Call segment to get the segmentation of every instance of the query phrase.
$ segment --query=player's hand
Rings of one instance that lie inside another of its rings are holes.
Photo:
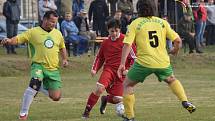
[[[62,60],[62,63],[63,67],[67,67],[68,65],[68,61],[69,60],[66,59]]]
[[[179,51],[179,49],[176,49],[174,48],[170,50],[169,54],[176,55],[174,56],[178,55]]]
[[[120,65],[118,69],[117,74],[119,78],[122,78],[123,73],[126,69],[125,70],[125,65]]]
[[[128,70],[126,70],[128,69],[124,70],[122,74],[125,76],[126,74],[127,76]]]
[[[92,69],[91,72],[91,76],[94,77],[96,75],[96,71]]]
[[[1,40],[1,44],[5,45],[8,44],[9,40],[9,38],[3,38],[5,39]]]

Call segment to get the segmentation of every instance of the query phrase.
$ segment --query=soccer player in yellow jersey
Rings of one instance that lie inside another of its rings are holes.
[[[182,103],[183,107],[187,109],[190,113],[194,112],[196,108],[193,104],[189,102],[185,93],[184,89],[179,80],[177,80],[173,74],[172,66],[171,66],[169,57],[166,48],[166,37],[174,42],[174,46],[170,53],[174,55],[178,54],[181,43],[181,39],[175,31],[170,28],[168,22],[155,16],[154,12],[155,4],[153,0],[138,0],[137,5],[137,9],[139,17],[131,23],[125,36],[123,49],[122,53],[121,64],[118,69],[118,76],[122,78],[122,73],[125,69],[125,62],[128,54],[129,54],[131,46],[133,42],[136,44],[137,50],[137,58],[134,64],[129,71],[126,78],[124,82],[124,88],[123,101],[125,108],[125,113],[123,121],[134,121],[134,104],[135,100],[134,93],[134,86],[138,83],[144,81],[146,77],[154,73],[157,77],[159,81],[163,81],[167,83],[173,92],[179,99]]]
[[[68,64],[66,52],[63,36],[59,30],[55,29],[56,24],[58,20],[58,16],[56,12],[52,11],[49,11],[45,13],[42,25],[31,29],[21,34],[10,39],[5,39],[0,43],[5,44],[15,45],[23,43],[28,43],[30,49],[31,61],[32,61],[31,66],[31,78],[29,86],[25,91],[23,97],[22,106],[20,112],[19,118],[22,120],[26,120],[28,115],[28,111],[35,95],[36,95],[38,91],[40,91],[44,93],[48,96],[54,101],[56,101],[60,100],[61,94],[60,87],[61,89],[61,80],[60,76],[58,62],[59,64],[59,51],[62,57],[62,62],[63,66],[69,65]]]

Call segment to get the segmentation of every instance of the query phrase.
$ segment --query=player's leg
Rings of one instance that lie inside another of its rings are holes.
[[[179,80],[177,80],[174,76],[174,75],[171,76],[166,79],[166,81],[173,92],[178,98],[182,103],[183,107],[187,109],[190,113],[194,112],[196,109],[196,108],[192,103],[188,102],[188,100],[186,94],[182,85]]]
[[[40,86],[39,92],[42,92],[44,95],[49,96],[49,94],[48,90],[44,88],[44,84],[42,82],[41,88]]]
[[[105,90],[105,86],[104,85],[97,82],[95,90],[92,92],[91,93],[88,98],[86,106],[83,115],[82,113],[82,118],[89,118],[90,111],[91,111],[94,106],[97,102],[100,96]]]
[[[59,101],[61,97],[61,90],[57,89],[59,90],[55,89],[50,89],[48,90],[49,94],[49,97],[54,101]]]
[[[60,79],[60,74],[59,70],[51,71],[44,69],[44,73],[45,77],[44,75],[43,86],[44,90],[48,90],[49,97],[54,101],[59,101],[61,97],[61,90],[60,90],[62,86],[61,77]]]
[[[143,67],[143,66],[135,62],[132,67],[131,67],[123,84],[124,86],[123,99],[123,103],[125,107],[125,110],[124,121],[134,121],[135,114],[134,113],[135,96],[134,95],[134,87],[137,83],[142,82],[146,79],[145,78],[153,72],[150,68]]]
[[[133,81],[126,77],[125,81],[124,82],[124,86],[123,99],[123,103],[125,108],[125,112],[124,116],[125,120],[127,119],[128,121],[134,119],[135,116],[134,111],[135,98],[134,93],[134,86],[138,83],[137,81]]]
[[[34,97],[37,93],[41,86],[42,81],[43,77],[42,68],[40,65],[36,64],[32,64],[31,69],[31,77],[32,77],[30,81],[29,87],[25,90],[23,97],[22,104],[20,112],[20,114],[19,118],[22,120],[26,120],[27,118],[28,113],[29,109]]]
[[[119,79],[116,73],[114,73],[116,74],[112,76],[113,78],[112,77],[113,82],[111,82],[111,83],[106,89],[106,90],[108,94],[109,95],[103,96],[101,98],[100,113],[103,114],[105,113],[106,109],[107,102],[108,103],[115,104],[116,110],[116,112],[118,116],[122,116],[124,112],[124,104],[123,106],[122,102],[123,96],[122,98],[123,92],[123,83],[124,77],[123,79]],[[116,109],[120,109],[121,106],[123,109],[123,110],[118,110]]]
[[[195,106],[188,102],[188,100],[186,94],[182,85],[179,80],[177,80],[173,74],[173,71],[171,65],[170,66],[164,69],[159,69],[158,72],[157,70],[155,74],[156,74],[160,81],[164,80],[169,86],[173,92],[178,98],[182,103],[185,108],[189,107],[188,108],[187,110],[191,113],[196,110]]]
[[[101,75],[96,85],[96,87],[94,91],[92,92],[91,93],[88,98],[86,106],[84,112],[82,116],[82,118],[89,118],[90,111],[91,111],[94,106],[97,102],[100,96],[105,90],[106,88],[109,84],[111,78],[111,74],[110,72],[112,71],[108,71],[104,70]]]
[[[116,104],[117,105],[118,104],[122,104],[122,101],[123,97],[121,96],[115,96],[111,94],[104,96],[101,97],[100,112],[101,114],[105,114],[107,103]],[[120,115],[122,114],[117,114],[119,115]],[[117,113],[117,109],[116,112]]]

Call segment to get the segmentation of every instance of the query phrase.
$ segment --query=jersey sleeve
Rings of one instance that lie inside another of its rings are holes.
[[[129,25],[128,29],[125,36],[123,43],[125,43],[131,45],[132,45],[132,44],[135,39],[135,37],[136,33],[135,35],[136,31],[135,23],[132,22],[131,25]]]
[[[97,72],[102,66],[105,60],[103,50],[104,52],[104,43],[102,43],[97,55],[96,56],[92,66],[92,70],[95,70]]]
[[[165,21],[165,25],[167,34],[167,38],[171,40],[172,41],[173,41],[180,36],[171,28],[169,23]]]
[[[32,29],[31,29],[29,30],[28,30],[18,35],[17,34],[18,42],[17,40],[18,44],[20,44],[25,43],[29,41],[31,36],[31,33]]]

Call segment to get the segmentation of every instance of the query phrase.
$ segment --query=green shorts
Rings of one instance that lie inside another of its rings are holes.
[[[31,69],[31,78],[38,78],[38,79],[43,81],[44,90],[45,89],[49,90],[48,89],[56,90],[62,87],[62,83],[61,81],[60,74],[59,70],[57,70],[51,71],[44,68],[41,64],[33,63],[32,62]]]
[[[131,69],[129,71],[127,75],[127,76],[130,80],[140,82],[144,82],[145,78],[151,74],[154,73],[157,77],[159,81],[162,81],[166,79],[173,74],[172,66],[170,65],[166,68],[151,68],[145,67],[141,65],[136,62],[135,62]]]

